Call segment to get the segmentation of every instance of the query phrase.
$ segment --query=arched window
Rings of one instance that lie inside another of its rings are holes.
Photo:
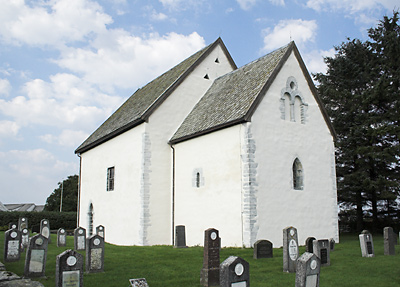
[[[286,86],[281,92],[281,105],[280,109],[281,111],[281,117],[283,120],[305,124],[306,122],[306,112],[308,104],[304,102],[304,98],[302,97],[301,93],[298,89],[298,85],[296,79],[292,76],[287,79]]]
[[[200,174],[198,171],[196,174],[196,187],[199,188],[200,186]]]
[[[89,232],[89,236],[93,235],[93,216],[94,212],[93,211],[93,205],[94,204],[90,203],[88,214],[88,220]]]
[[[202,168],[196,168],[193,170],[192,177],[192,186],[196,188],[200,188],[200,187],[204,186],[204,180]]]
[[[293,188],[296,190],[303,190],[303,188],[304,174],[302,165],[299,159],[297,158],[296,158],[293,163],[292,169],[293,177]]]

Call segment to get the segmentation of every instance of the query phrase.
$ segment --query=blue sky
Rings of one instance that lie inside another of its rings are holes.
[[[310,72],[324,72],[326,68],[321,57],[334,55],[334,47],[351,38],[367,39],[367,29],[375,26],[385,15],[389,16],[400,7],[400,0],[201,0],[161,0],[157,1],[127,0],[0,0],[0,183],[0,201],[4,203],[30,203],[43,204],[62,179],[79,172],[79,159],[74,153],[75,148],[102,123],[122,103],[137,89],[200,49],[221,37],[236,63],[239,67],[261,56],[294,40]]]

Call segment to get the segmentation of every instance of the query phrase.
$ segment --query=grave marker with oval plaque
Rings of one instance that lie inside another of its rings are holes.
[[[82,255],[76,251],[70,249],[63,252],[57,256],[56,261],[56,287],[78,287],[83,286],[83,255]]]
[[[85,229],[81,227],[77,227],[74,231],[74,249],[77,250],[85,250],[86,248],[86,229]]]
[[[205,231],[204,244],[203,267],[201,271],[200,278],[200,282],[202,286],[219,286],[220,266],[220,245],[219,230],[211,228],[206,230]]]
[[[66,246],[66,233],[65,229],[61,228],[59,228],[57,232],[57,247],[62,247]]]
[[[88,238],[87,237],[86,256],[86,272],[90,273],[103,272],[104,270],[104,238],[96,234]]]
[[[45,269],[47,256],[48,240],[46,237],[41,234],[37,234],[30,239],[26,255],[25,262],[24,275],[27,277],[41,277],[45,276]]]
[[[40,232],[42,235],[48,239],[48,243],[52,242],[51,241],[50,234],[50,225],[49,220],[45,219],[42,219],[40,223]]]
[[[297,260],[296,272],[296,276],[295,287],[319,287],[319,281],[320,269],[321,265],[320,260],[316,255],[308,252],[306,252],[301,256]]]
[[[299,255],[298,246],[298,242],[297,229],[291,226],[292,227],[288,227],[283,230],[283,271],[291,273],[296,272],[296,262]]]
[[[229,256],[225,261],[221,263],[220,268],[220,287],[250,287],[249,263],[243,259],[239,257],[233,256]]]
[[[17,261],[20,259],[21,247],[21,232],[16,228],[8,230],[5,232],[4,251],[4,262],[12,262]]]

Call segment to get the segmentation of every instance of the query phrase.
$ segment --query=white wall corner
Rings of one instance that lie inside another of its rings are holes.
[[[140,226],[139,233],[140,245],[148,245],[148,227],[151,226],[150,209],[150,192],[151,154],[151,144],[149,135],[146,132],[142,134],[142,153],[141,174],[140,197]]]

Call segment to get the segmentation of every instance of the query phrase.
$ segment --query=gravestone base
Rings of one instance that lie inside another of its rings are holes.
[[[220,280],[219,278],[220,274],[220,270],[219,268],[215,268],[207,269],[203,268],[201,271],[200,278],[200,282],[202,286],[220,286]]]

